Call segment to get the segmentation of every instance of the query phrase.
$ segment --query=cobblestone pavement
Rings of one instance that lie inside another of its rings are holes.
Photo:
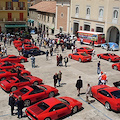
[[[82,94],[79,98],[77,95],[77,91],[75,85],[79,75],[83,76],[82,77],[83,83],[83,87],[81,90],[82,93],[85,93],[88,82],[89,84],[90,82],[91,86],[96,85],[98,82],[97,76],[98,78],[97,71],[97,64],[99,60],[101,61],[101,65],[102,71],[107,72],[108,80],[108,85],[113,86],[113,82],[118,81],[120,80],[120,72],[118,71],[113,70],[111,66],[113,64],[107,61],[98,59],[96,55],[95,56],[92,60],[92,62],[82,63],[80,63],[77,61],[69,59],[68,66],[69,67],[63,67],[65,66],[59,67],[57,67],[56,64],[56,54],[58,53],[60,54],[61,53],[63,57],[64,57],[70,53],[71,53],[71,50],[66,50],[62,53],[60,48],[59,47],[59,52],[56,53],[55,52],[51,58],[50,56],[48,61],[46,61],[46,56],[44,55],[34,57],[36,58],[36,68],[32,68],[30,58],[28,60],[29,62],[24,63],[26,70],[28,70],[30,71],[32,75],[42,78],[44,83],[49,85],[53,86],[53,75],[60,70],[61,70],[63,74],[61,84],[62,82],[62,87],[57,87],[57,90],[58,88],[60,95],[58,96],[67,96],[72,97],[78,100],[83,103],[83,109],[77,113],[71,116],[65,118],[64,120],[119,120],[120,118],[120,113],[116,113],[112,111],[107,111],[104,107],[103,105],[93,98],[89,98],[94,102],[88,105],[85,101],[85,94]],[[0,120],[16,120],[18,119],[17,116],[11,116],[10,113],[10,108],[8,105],[8,100],[9,94],[4,91],[0,88]],[[18,55],[18,53],[12,44],[11,48],[9,45],[8,48],[8,54],[13,54]],[[95,47],[96,54],[100,53],[104,53],[107,51],[105,50],[104,50],[99,47]],[[112,53],[115,53],[119,55],[120,55],[120,51],[116,51]],[[28,120],[28,118],[26,117],[24,117],[20,120]],[[76,42],[77,47],[78,47],[82,46],[78,43],[80,42]],[[44,49],[42,46],[41,50],[49,50],[49,48]],[[88,46],[86,45],[81,45],[84,46]],[[22,110],[25,111],[25,110],[26,109]],[[16,109],[15,112],[17,112]]]

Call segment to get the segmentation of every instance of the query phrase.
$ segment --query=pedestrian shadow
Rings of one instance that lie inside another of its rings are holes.
[[[35,65],[35,68],[39,68],[39,66],[37,65]]]
[[[61,83],[61,85],[66,85],[66,83]]]
[[[94,103],[96,101],[94,100],[90,100],[90,103]]]
[[[86,94],[85,91],[84,93],[80,93],[80,95],[82,95]]]

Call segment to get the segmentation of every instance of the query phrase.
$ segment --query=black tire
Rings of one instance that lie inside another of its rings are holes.
[[[2,81],[6,79],[5,77],[2,77],[0,81]]]
[[[10,91],[12,92],[18,89],[17,88],[16,86],[15,86],[13,86]]]
[[[76,106],[74,106],[72,110],[72,114],[74,114],[78,111],[78,107]]]
[[[50,92],[49,94],[49,98],[52,97],[56,96],[55,95],[55,93],[54,92]]]
[[[116,65],[112,68],[115,70],[118,70],[118,67]]]
[[[28,99],[24,101],[24,107],[27,107],[31,105],[31,101]]]
[[[26,61],[23,59],[22,58],[20,62],[23,63]]]
[[[101,59],[101,56],[99,54],[98,58]]]
[[[112,61],[109,57],[108,61],[111,62]]]
[[[105,103],[105,107],[107,110],[111,110],[111,107],[109,102],[107,102]]]
[[[32,84],[37,85],[39,84],[38,81],[36,81]]]
[[[50,119],[52,118],[48,117],[43,120],[52,120]]]
[[[82,61],[79,57],[79,62],[83,62]]]

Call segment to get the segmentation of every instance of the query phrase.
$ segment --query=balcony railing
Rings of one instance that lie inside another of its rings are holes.
[[[23,22],[21,21],[26,22],[26,18],[21,19],[19,18],[10,18],[12,19],[8,18],[10,19],[6,18],[8,19],[4,18],[0,18],[0,21],[5,22]]]
[[[0,7],[0,11],[3,10],[1,11],[8,10],[6,11],[11,10],[9,11],[14,10],[21,10],[19,11],[23,10],[26,10],[26,7],[19,8],[19,7],[8,8],[4,7]]]

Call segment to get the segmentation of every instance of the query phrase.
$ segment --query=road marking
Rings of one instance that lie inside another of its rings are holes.
[[[97,110],[97,111],[101,113],[110,120],[112,120],[112,119],[99,110],[94,106],[90,104],[88,104],[85,100],[80,97],[76,99],[80,99],[89,105],[93,108]]]
[[[0,117],[9,116],[11,114],[4,114],[6,115],[1,115]]]

